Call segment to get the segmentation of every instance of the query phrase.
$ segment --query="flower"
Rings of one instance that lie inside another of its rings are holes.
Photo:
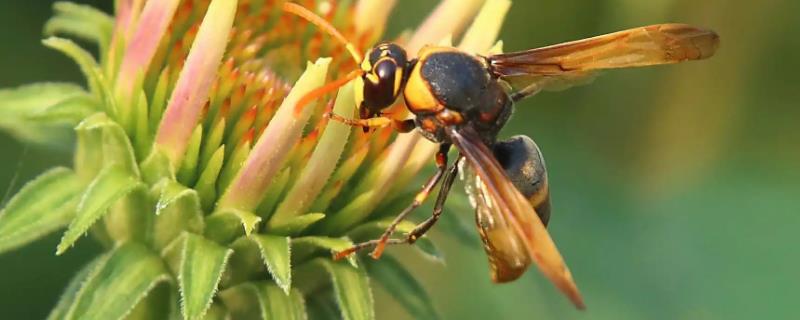
[[[9,118],[0,125],[23,139],[44,142],[55,139],[52,128],[75,127],[75,158],[72,168],[53,168],[26,184],[0,214],[0,252],[8,251],[65,228],[57,254],[62,254],[88,234],[104,245],[107,251],[78,273],[51,314],[52,318],[113,319],[163,312],[189,319],[259,315],[265,318],[304,318],[307,313],[324,316],[335,301],[343,319],[368,319],[374,317],[369,277],[398,286],[399,299],[416,317],[435,317],[430,300],[402,267],[389,256],[376,263],[352,258],[341,263],[330,260],[330,252],[379,235],[400,207],[411,200],[415,188],[408,183],[432,157],[432,145],[415,134],[400,136],[386,129],[368,135],[322,117],[324,107],[341,114],[354,114],[353,86],[344,86],[333,101],[308,107],[298,116],[293,105],[307,92],[356,67],[343,48],[300,18],[282,12],[280,0],[117,0],[114,18],[88,6],[59,1],[55,6],[56,15],[47,23],[44,44],[76,60],[87,80],[87,89],[71,84],[47,83],[0,91],[0,105]],[[447,43],[478,14],[459,46],[472,52],[487,52],[494,44],[502,19],[510,4],[509,0],[445,0],[404,44],[412,54],[428,43]],[[299,1],[341,30],[357,47],[366,48],[380,39],[395,1],[363,0],[354,5],[349,1]],[[70,40],[55,35],[69,35],[95,42],[100,50],[97,59]],[[441,258],[434,245],[424,237],[417,246],[426,257]],[[398,228],[406,232],[414,226],[408,221]]]

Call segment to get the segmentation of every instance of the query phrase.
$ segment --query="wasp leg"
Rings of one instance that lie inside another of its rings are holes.
[[[399,244],[408,243],[407,239],[389,239],[395,230],[398,224],[403,221],[405,217],[424,202],[432,190],[439,182],[447,170],[447,154],[451,144],[442,144],[439,151],[436,155],[437,171],[423,186],[422,190],[415,196],[414,201],[399,214],[392,222],[379,239],[364,242],[356,244],[354,246],[335,254],[335,258],[338,259],[349,255],[367,247],[376,246],[371,255],[376,259],[380,258],[384,249],[387,244]]]
[[[344,258],[358,251],[369,247],[376,246],[381,242],[380,238],[368,241],[362,242],[342,251],[337,252],[333,255],[335,260],[339,260]],[[402,239],[389,239],[385,241],[384,245],[396,245],[409,243],[407,238]]]
[[[409,119],[405,120],[398,120],[385,117],[374,117],[366,119],[350,119],[331,112],[325,114],[326,117],[353,127],[362,127],[366,129],[373,128],[382,128],[387,126],[391,126],[400,133],[407,133],[412,131],[417,127],[413,120]]]
[[[406,242],[410,244],[414,243],[428,231],[439,219],[442,213],[448,195],[458,173],[458,166],[459,158],[446,174],[443,179],[442,185],[436,200],[433,211],[432,216],[423,222],[419,224],[410,232],[406,235]]]
[[[447,153],[450,148],[450,144],[442,144],[436,156],[437,172],[428,180],[419,193],[415,196],[414,201],[399,214],[397,216],[379,239],[379,241],[371,254],[374,259],[379,259],[382,254],[387,242],[399,223],[403,221],[410,213],[421,205],[427,198],[433,189],[441,179],[447,170]]]

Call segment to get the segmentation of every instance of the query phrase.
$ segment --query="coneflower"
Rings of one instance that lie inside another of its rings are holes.
[[[43,83],[0,91],[4,105],[19,106],[5,111],[16,116],[6,127],[23,140],[42,142],[59,138],[54,128],[75,127],[74,165],[50,169],[25,185],[7,204],[0,215],[0,253],[12,250],[54,232],[64,232],[55,254],[63,254],[87,235],[102,244],[106,251],[76,274],[50,315],[50,319],[99,319],[146,318],[223,319],[232,318],[296,319],[334,317],[349,319],[374,319],[370,276],[388,285],[413,316],[429,319],[437,315],[419,284],[390,256],[368,267],[358,257],[336,262],[330,252],[378,236],[418,188],[409,182],[431,160],[434,149],[416,134],[397,136],[388,129],[366,134],[322,117],[328,107],[343,115],[355,115],[352,86],[296,115],[293,108],[302,95],[355,68],[342,47],[302,19],[283,13],[281,0],[116,0],[114,17],[90,7],[66,2],[55,3],[55,16],[46,24],[44,44],[75,59],[87,80],[86,87],[62,83]],[[473,21],[459,47],[472,52],[487,52],[492,46],[510,1],[504,0],[445,0],[415,32],[398,40],[414,53],[424,44],[447,43]],[[358,47],[367,48],[383,37],[384,26],[396,1],[366,0],[358,1],[296,1],[331,22]],[[441,259],[431,240],[422,238],[417,247],[424,256]],[[97,58],[63,35],[95,43],[99,49]],[[409,231],[413,223],[400,225],[400,231]]]

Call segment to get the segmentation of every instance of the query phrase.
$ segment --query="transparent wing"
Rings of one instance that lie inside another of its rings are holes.
[[[683,24],[661,24],[631,29],[586,39],[525,51],[493,55],[488,58],[492,69],[496,76],[509,81],[518,92],[526,92],[530,95],[542,90],[564,88],[571,84],[581,84],[597,70],[647,66],[672,63],[709,58],[715,53],[719,45],[719,36],[714,32]],[[522,81],[525,85],[513,84]]]
[[[565,263],[545,227],[528,201],[514,186],[508,178],[488,147],[483,143],[479,135],[471,128],[463,128],[447,127],[447,133],[453,143],[459,150],[480,180],[480,186],[485,199],[491,199],[485,204],[493,210],[487,211],[488,217],[495,219],[508,227],[507,231],[497,233],[494,238],[489,237],[493,244],[500,245],[505,241],[512,244],[518,244],[522,246],[530,259],[536,264],[544,275],[548,278],[579,308],[584,308],[583,300]]]

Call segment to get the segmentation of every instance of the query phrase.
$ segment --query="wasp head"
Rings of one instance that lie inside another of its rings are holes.
[[[381,43],[370,50],[361,64],[361,68],[364,74],[356,80],[355,88],[356,101],[359,106],[359,114],[362,119],[369,118],[379,115],[383,109],[387,108],[394,103],[402,91],[408,64],[406,52],[403,48],[396,44],[390,43]]]

